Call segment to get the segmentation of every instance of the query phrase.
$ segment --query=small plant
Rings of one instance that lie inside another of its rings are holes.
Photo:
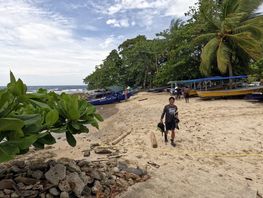
[[[67,141],[72,147],[76,146],[75,134],[86,133],[90,132],[87,125],[91,125],[94,127],[99,128],[98,121],[103,121],[103,119],[100,115],[96,113],[96,108],[87,102],[86,100],[80,99],[76,96],[63,93],[64,94],[59,95],[54,92],[48,92],[44,89],[40,89],[35,93],[27,93],[27,87],[20,78],[17,81],[11,71],[10,74],[10,82],[5,89],[0,90],[0,162],[11,160],[17,155],[26,153],[32,145],[37,148],[43,149],[45,145],[50,145],[56,143],[53,133],[65,133]]]

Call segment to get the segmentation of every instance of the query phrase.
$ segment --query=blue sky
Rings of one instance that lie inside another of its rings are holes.
[[[193,6],[196,0],[0,0],[0,85],[4,85],[8,82],[9,70],[13,71],[15,75],[23,79],[26,84],[31,85],[76,85],[83,84],[83,78],[93,71],[96,65],[100,64],[104,58],[105,59],[109,52],[128,38],[134,37],[139,34],[143,34],[150,38],[154,37],[156,33],[168,28],[170,23],[173,18],[184,17],[184,13],[188,10],[189,6]]]

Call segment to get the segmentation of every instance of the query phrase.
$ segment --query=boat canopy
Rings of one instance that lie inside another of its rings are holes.
[[[223,77],[219,76],[204,78],[196,79],[189,80],[177,81],[171,81],[167,83],[169,84],[185,84],[198,83],[208,81],[218,81],[223,80],[238,79],[245,79],[248,77],[245,75],[242,75],[240,76]]]

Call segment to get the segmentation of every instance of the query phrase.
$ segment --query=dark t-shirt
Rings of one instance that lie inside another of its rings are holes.
[[[165,106],[162,114],[161,119],[163,119],[165,115],[165,120],[166,124],[168,122],[175,122],[175,120],[178,116],[178,112],[177,111],[178,109],[176,105],[169,105],[171,104]]]

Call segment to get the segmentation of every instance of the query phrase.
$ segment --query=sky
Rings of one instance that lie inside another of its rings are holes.
[[[145,35],[149,38],[153,38],[155,34],[160,32],[168,28],[172,19],[184,17],[184,13],[188,11],[189,6],[193,6],[197,0],[0,0],[0,85],[6,85],[9,81],[9,71],[11,70],[15,75],[23,80],[28,85],[79,85],[83,84],[83,79],[89,74],[94,71],[95,66],[101,63],[112,49],[117,48],[123,41],[141,34]]]

